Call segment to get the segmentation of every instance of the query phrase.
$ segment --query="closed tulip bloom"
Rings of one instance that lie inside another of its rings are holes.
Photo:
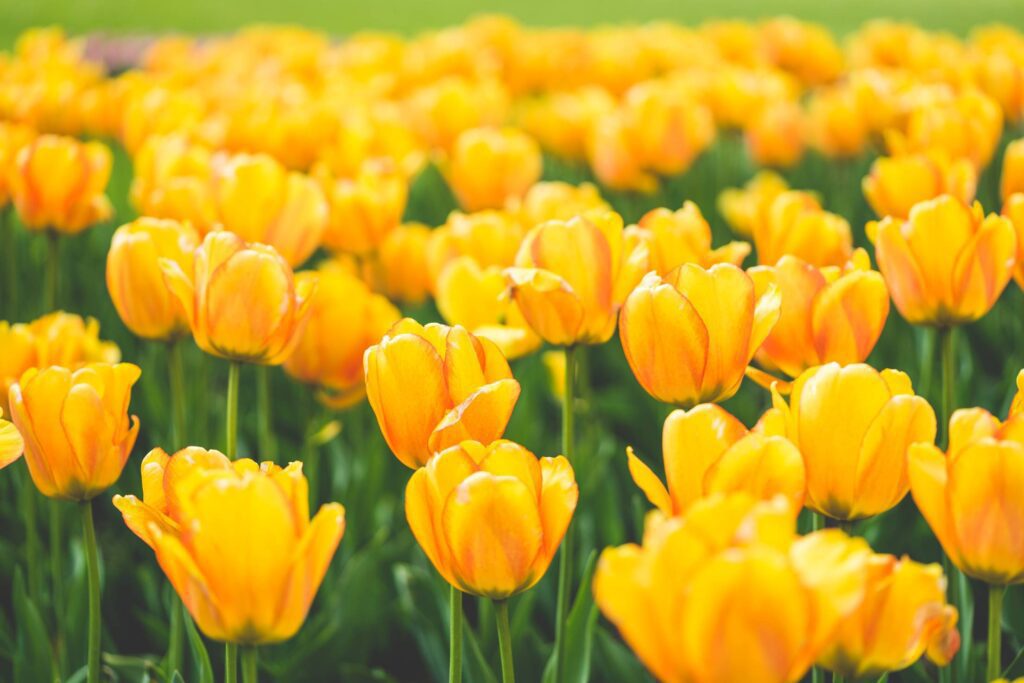
[[[823,210],[819,202],[811,193],[800,191],[788,191],[775,198],[768,210],[754,225],[753,240],[758,256],[758,262],[763,265],[773,265],[785,255],[793,255],[818,267],[843,265],[852,257],[853,246],[852,235],[849,224],[844,217]]]
[[[408,180],[402,172],[387,163],[366,163],[355,178],[335,178],[322,168],[314,168],[314,174],[320,181],[330,206],[328,226],[323,236],[323,245],[332,250],[362,255],[377,250],[389,233],[399,226],[405,210],[408,193]]]
[[[168,289],[161,273],[159,262],[165,258],[175,262],[186,272],[192,272],[193,254],[200,238],[190,224],[167,219],[140,218],[122,226],[115,232],[107,255],[106,278],[108,292],[122,321],[135,335],[145,339],[170,340],[189,331],[189,322],[181,305]]]
[[[714,121],[710,110],[683,89],[666,80],[649,79],[634,85],[626,92],[622,104],[622,111],[626,121],[626,136],[642,165],[663,176],[679,175],[686,171],[697,156],[713,142],[715,135]]]
[[[508,363],[494,343],[474,336],[461,326],[450,327],[434,323],[423,326],[409,318],[397,322],[379,343],[367,349],[364,358],[364,371],[368,398],[384,437],[395,456],[410,469],[423,466],[433,454],[467,439],[489,443],[501,437],[520,393],[519,383],[513,378]]]
[[[578,489],[571,464],[564,457],[538,458],[522,446],[506,440],[499,440],[487,446],[475,441],[467,441],[443,450],[412,475],[406,489],[406,515],[414,537],[442,577],[461,591],[497,600],[503,600],[529,589],[543,577],[560,544],[572,518],[578,499]]]
[[[887,131],[886,142],[892,153],[900,154],[941,149],[952,158],[968,158],[979,170],[988,165],[999,142],[1003,129],[1003,114],[998,102],[978,90],[966,88],[956,95],[949,94],[932,101],[923,100],[914,106],[906,117],[906,123],[903,130]]]
[[[626,230],[646,241],[650,255],[650,267],[663,276],[684,263],[694,263],[706,268],[718,263],[730,263],[739,267],[750,251],[750,244],[743,242],[732,242],[712,250],[712,230],[697,205],[687,200],[679,210],[674,211],[664,208],[656,208],[646,213],[636,226],[632,226]]]
[[[495,267],[505,268],[512,265],[526,232],[522,223],[514,213],[509,211],[487,210],[468,214],[455,210],[449,215],[445,224],[431,231],[427,248],[426,259],[433,292],[442,272],[450,262],[464,256],[469,257],[482,268]]]
[[[42,135],[20,150],[10,176],[12,199],[19,216],[27,228],[35,230],[53,230],[61,233],[74,234],[109,218],[112,213],[111,204],[104,193],[111,172],[111,157],[109,149],[103,144],[96,142],[83,143],[71,138],[49,135]]]
[[[47,497],[76,501],[88,501],[117,482],[134,445],[139,429],[138,417],[128,415],[131,388],[142,372],[136,365],[121,363],[114,365],[96,363],[74,371],[58,366],[28,370],[9,391],[12,420],[24,439],[26,459],[31,477],[39,491]]]
[[[835,86],[830,88],[817,91],[808,107],[808,120],[811,141],[814,147],[830,158],[839,159],[855,157],[863,153],[870,139],[867,115],[861,108],[855,93],[850,87]]]
[[[540,147],[532,137],[515,128],[476,128],[464,132],[457,138],[447,163],[446,176],[460,205],[467,211],[501,208],[509,201],[521,198],[540,177],[542,169],[542,160]]]
[[[788,191],[789,187],[785,180],[775,172],[761,170],[742,188],[727,188],[720,193],[717,201],[718,209],[735,234],[745,237],[753,236],[754,227],[769,210],[776,197]]]
[[[299,461],[282,468],[271,462],[257,463],[249,459],[230,460],[219,452],[190,447],[169,456],[161,449],[153,449],[142,462],[143,500],[131,495],[114,497],[114,505],[120,510],[128,527],[153,550],[160,566],[201,631],[214,640],[248,645],[269,644],[287,640],[300,629],[345,530],[345,509],[338,503],[327,503],[310,519],[308,485]]]
[[[512,297],[535,332],[547,342],[558,345],[599,344],[608,340],[614,332],[618,310],[626,297],[648,268],[648,249],[642,242],[631,243],[623,233],[622,219],[614,212],[593,212],[584,217],[578,217],[565,221],[549,221],[534,228],[526,237],[516,259],[516,267],[507,270],[506,274]]]
[[[1000,184],[1001,199],[1004,203],[1015,193],[1024,193],[1024,137],[1008,144],[1004,153]]]
[[[496,79],[484,79],[476,81],[456,76],[447,76],[416,90],[409,98],[407,104],[408,120],[424,144],[432,148],[449,150],[462,132],[476,127],[500,125],[507,117],[509,96],[503,84]]]
[[[1024,482],[1024,416],[1013,415],[1003,423],[983,409],[967,409],[954,412],[949,424],[949,450],[944,454],[928,440],[912,445],[908,454],[911,486],[915,502],[952,562],[967,575],[993,585],[1004,585],[1024,582],[1024,542],[1020,533],[1024,520],[1024,503],[1019,494]]]
[[[913,665],[923,654],[940,666],[946,666],[959,649],[960,639],[956,626],[958,610],[945,602],[947,580],[938,564],[922,565],[907,558],[899,559],[891,555],[874,555],[869,560],[863,577],[866,583],[864,599],[853,614],[840,623],[833,642],[819,658],[820,665],[850,680],[872,680],[892,671],[901,670]]]
[[[1012,274],[1019,287],[1024,287],[1024,191],[1009,195],[1003,206],[1002,215],[1011,221],[1017,237],[1016,263]]]
[[[756,165],[783,168],[792,167],[802,159],[806,145],[807,129],[804,112],[798,103],[785,101],[767,107],[751,120],[743,133],[748,153]]]
[[[432,231],[429,227],[419,223],[406,223],[390,233],[380,246],[378,264],[380,270],[377,282],[383,294],[395,301],[415,304],[422,303],[427,297],[432,287],[427,258],[427,251]]]
[[[568,220],[574,217],[588,214],[593,211],[611,209],[610,205],[602,198],[596,186],[591,183],[583,183],[576,185],[559,181],[543,181],[535,184],[526,194],[522,201],[517,203],[513,202],[510,209],[523,226],[532,227],[551,220]]]
[[[896,370],[877,371],[864,363],[841,367],[835,362],[806,371],[794,383],[788,405],[773,389],[773,404],[783,415],[786,436],[797,446],[804,459],[807,478],[806,505],[814,511],[837,520],[850,521],[867,518],[889,510],[901,501],[909,489],[906,459],[907,448],[913,443],[934,440],[936,429],[935,413],[926,400],[914,394],[908,375]]]
[[[996,302],[1012,275],[1018,246],[1013,224],[1008,219],[993,214],[985,217],[980,204],[969,205],[949,195],[915,205],[906,221],[890,218],[868,225],[868,234],[876,246],[876,258],[897,308],[909,323],[945,327],[973,322],[986,314]]]
[[[620,318],[620,338],[628,363],[641,386],[658,400],[688,408],[701,403],[722,401],[735,394],[742,381],[746,367],[779,318],[780,298],[774,284],[762,292],[757,291],[753,280],[743,270],[728,264],[719,264],[707,270],[687,263],[673,271],[664,279],[653,273],[648,274],[625,301]]]
[[[649,467],[635,455],[631,446],[627,450],[630,473],[650,502],[666,515],[684,514],[691,505],[703,497],[718,493],[745,492],[757,499],[770,500],[779,495],[785,496],[795,514],[803,505],[805,482],[804,464],[797,448],[782,436],[747,430],[742,423],[722,408],[714,404],[702,404],[688,411],[674,410],[666,420],[663,431],[663,454],[667,485],[663,484]]]
[[[974,200],[977,183],[977,171],[968,159],[951,160],[938,152],[930,154],[921,154],[891,157],[880,156],[873,162],[870,172],[862,181],[864,194],[872,208],[879,217],[891,216],[905,220],[915,204],[949,193],[966,203]]]
[[[758,266],[748,271],[760,290],[774,283],[782,297],[779,320],[755,355],[758,363],[794,378],[810,367],[836,361],[842,365],[864,361],[877,343],[886,322],[889,310],[889,294],[882,275],[870,269],[869,257],[859,248],[844,269],[834,267],[818,268],[794,256],[783,256],[775,266]]]
[[[212,154],[209,150],[179,135],[153,136],[147,140],[133,159],[133,177],[130,189],[130,202],[141,215],[172,219],[191,223],[201,235],[211,230],[220,221],[210,182]]]
[[[596,178],[603,186],[620,191],[628,191],[652,194],[658,188],[658,179],[647,167],[636,139],[637,131],[623,111],[614,111],[595,122],[588,135],[587,142],[587,160]]]
[[[268,365],[280,365],[294,349],[309,313],[310,296],[315,288],[315,277],[295,282],[291,268],[272,247],[260,244],[248,244],[235,234],[223,230],[207,234],[195,252],[193,269],[187,271],[174,261],[162,258],[160,263],[167,285],[184,310],[197,345],[207,353],[234,361]]]

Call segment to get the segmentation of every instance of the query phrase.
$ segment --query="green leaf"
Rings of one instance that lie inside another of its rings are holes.
[[[567,663],[565,670],[565,680],[571,683],[587,683],[590,678],[591,656],[598,611],[591,589],[591,584],[597,561],[597,551],[592,551],[587,560],[583,577],[572,606],[566,619],[565,628]],[[557,651],[554,651],[547,663],[543,677],[544,683],[554,682],[557,666]]]
[[[204,642],[195,625],[191,617],[186,614],[184,620],[185,629],[189,646],[189,650],[198,670],[198,679],[199,683],[214,683],[214,675],[209,655]]]
[[[184,679],[179,671],[175,670],[170,678],[170,683],[185,683]]]
[[[958,582],[960,601],[960,610],[959,621],[961,637],[961,654],[955,660],[953,665],[958,667],[958,673],[957,680],[966,681],[973,680],[971,673],[976,667],[975,650],[972,639],[975,609],[975,604],[972,583],[959,569],[954,569],[954,580]]]
[[[1002,617],[1002,622],[1004,627],[1019,638],[1024,639],[1024,585],[1008,586],[1004,598]]]
[[[1003,673],[1003,678],[1011,680],[1024,675],[1024,649],[1021,649],[1009,666]]]
[[[21,569],[17,568],[15,572],[13,584],[13,597],[15,621],[18,625],[16,654],[14,660],[14,681],[52,681],[59,677],[56,668],[56,660],[45,624],[36,606],[28,595]]]

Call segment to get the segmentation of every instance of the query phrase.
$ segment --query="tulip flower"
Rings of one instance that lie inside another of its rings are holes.
[[[1009,281],[1013,271],[1017,249],[1014,227],[1008,219],[993,214],[985,217],[980,204],[968,205],[949,195],[944,196],[915,205],[906,221],[889,217],[868,225],[868,235],[876,245],[876,257],[897,308],[908,322],[943,328],[973,322],[989,311]]]
[[[650,267],[663,277],[677,267],[685,263],[694,263],[706,268],[718,263],[730,263],[739,267],[750,251],[750,244],[743,242],[731,242],[716,249],[711,249],[712,235],[710,226],[697,205],[687,200],[680,209],[674,212],[664,208],[656,208],[646,213],[636,226],[627,227],[627,234],[634,235],[647,243],[650,256]]]
[[[122,363],[116,364],[94,363],[75,371],[59,366],[28,370],[8,391],[12,420],[25,441],[25,457],[32,480],[40,492],[47,497],[76,501],[89,501],[117,481],[134,445],[139,429],[139,418],[127,414],[131,388],[142,372],[136,365]]]
[[[1016,262],[1012,276],[1020,287],[1024,287],[1024,192],[1018,192],[1009,196],[1003,206],[1002,215],[1011,221],[1017,238]]]
[[[469,257],[482,268],[495,267],[505,268],[512,265],[526,232],[521,221],[511,212],[489,210],[468,214],[453,210],[445,223],[431,232],[427,249],[427,261],[432,285],[435,289],[441,273],[451,261],[464,256]]]
[[[146,140],[133,160],[133,175],[129,198],[134,208],[142,215],[171,219],[189,223],[202,234],[210,231],[220,221],[210,182],[212,154],[209,150],[179,135],[153,136]]]
[[[616,190],[651,194],[658,188],[658,179],[646,168],[645,161],[637,147],[635,139],[636,133],[631,123],[622,111],[615,111],[595,122],[588,136],[587,143],[587,160],[596,178],[603,186]]]
[[[1000,182],[1000,195],[1003,202],[1007,202],[1012,194],[1024,192],[1024,137],[1008,144],[1004,153]]]
[[[160,259],[168,259],[176,263],[185,273],[193,270],[193,253],[198,245],[199,237],[190,224],[167,219],[141,218],[119,227],[114,234],[107,257],[106,277],[108,292],[121,319],[134,334],[144,339],[171,340],[189,331],[189,322],[181,305],[166,287],[160,268]]]
[[[794,512],[802,508],[805,484],[804,464],[799,452],[793,444],[782,436],[748,431],[742,423],[722,408],[714,404],[702,404],[689,411],[674,410],[665,421],[663,432],[663,453],[667,486],[634,453],[631,446],[627,450],[630,473],[650,502],[666,515],[682,515],[693,503],[709,494],[744,492],[758,499],[769,500],[780,494],[788,499]]]
[[[282,468],[270,462],[258,463],[248,459],[230,461],[221,453],[190,446],[169,457],[162,449],[153,449],[142,462],[143,500],[130,495],[113,498],[127,526],[155,552],[157,561],[201,631],[211,639],[246,645],[275,643],[289,639],[299,630],[345,530],[345,510],[339,503],[324,504],[311,520],[309,512],[308,485],[299,461]]]
[[[20,458],[23,453],[24,447],[24,441],[16,427],[12,423],[2,419],[4,411],[0,410],[0,470]]]
[[[859,248],[843,270],[835,267],[818,268],[793,256],[783,256],[775,266],[758,266],[748,271],[757,289],[762,292],[772,283],[778,288],[781,298],[780,316],[778,321],[755,355],[759,363],[794,378],[810,367],[832,362],[843,364],[863,362],[871,352],[882,333],[889,311],[889,294],[882,276],[870,268],[869,257]]]
[[[402,317],[398,309],[384,297],[371,291],[364,282],[337,265],[320,267],[317,272],[301,272],[296,275],[296,288],[303,288],[308,280],[317,280],[317,287],[311,298],[308,322],[300,335],[294,351],[284,363],[284,371],[299,381],[321,388],[318,398],[330,407],[338,409],[350,406],[362,400],[366,391],[363,379],[363,353],[378,340]]]
[[[494,342],[475,337],[461,326],[450,327],[434,323],[423,326],[410,319],[403,319],[394,325],[379,343],[367,349],[364,358],[364,371],[368,398],[384,437],[395,456],[410,469],[423,466],[433,454],[467,439],[490,443],[502,435],[520,393],[519,383],[513,378],[507,362]]]
[[[741,384],[746,367],[779,318],[780,299],[774,284],[759,292],[750,276],[735,266],[720,263],[707,270],[693,264],[686,264],[673,271],[664,279],[653,273],[648,274],[624,302],[620,322],[620,339],[629,365],[641,386],[658,400],[689,408],[700,403],[722,401],[734,395]]]
[[[495,79],[483,79],[476,81],[456,76],[447,76],[416,90],[407,101],[407,113],[408,119],[424,144],[432,148],[449,150],[462,132],[474,128],[499,125],[505,120],[509,103],[508,93],[502,83]]]
[[[786,168],[796,165],[803,157],[807,136],[805,116],[802,107],[794,102],[785,101],[767,107],[751,120],[744,133],[747,150],[752,160],[759,166]]]
[[[873,163],[870,172],[862,181],[864,194],[872,208],[879,217],[891,216],[900,219],[907,219],[913,206],[921,202],[946,194],[952,195],[964,202],[973,202],[977,185],[977,171],[968,159],[952,160],[938,152],[930,154],[922,154],[892,157],[879,156]]]
[[[509,200],[520,199],[540,177],[542,169],[541,151],[535,140],[525,133],[513,128],[476,128],[462,132],[456,140],[447,163],[446,176],[460,205],[467,211],[502,208]]]
[[[857,97],[851,88],[840,86],[834,86],[817,91],[808,105],[808,123],[813,146],[831,159],[848,159],[860,155],[868,145],[870,132],[866,113],[862,109]]]
[[[792,255],[818,267],[843,265],[851,258],[853,247],[849,223],[842,216],[824,211],[815,197],[810,193],[799,191],[787,191],[775,198],[768,210],[754,225],[752,238],[757,251],[759,265],[774,265],[784,255]]]
[[[272,247],[260,244],[248,244],[235,234],[223,230],[208,233],[195,252],[193,269],[186,271],[177,262],[164,258],[160,263],[168,288],[183,308],[197,345],[207,353],[233,361],[269,365],[282,364],[294,349],[309,312],[310,296],[316,284],[313,277],[296,284],[290,267]]]
[[[516,267],[505,270],[512,297],[530,326],[544,340],[555,345],[600,344],[608,340],[614,332],[618,310],[626,296],[647,269],[648,251],[643,243],[631,244],[624,237],[621,217],[612,212],[601,212],[564,221],[551,221],[538,225],[527,236],[516,258]]]
[[[788,404],[773,389],[773,404],[781,412],[786,436],[796,445],[804,459],[807,480],[806,505],[814,511],[840,521],[853,521],[873,516],[889,510],[901,501],[909,489],[905,454],[912,443],[935,440],[936,418],[931,406],[922,398],[914,395],[910,380],[905,373],[894,370],[877,371],[864,363],[842,367],[835,362],[805,371],[794,383]]]
[[[568,527],[578,500],[578,490],[572,466],[564,457],[538,458],[522,446],[500,439],[487,446],[475,441],[467,441],[443,450],[412,475],[406,489],[406,515],[414,536],[428,558],[445,580],[461,591],[498,600],[503,600],[529,589],[543,577],[557,550]]]
[[[379,275],[376,279],[383,294],[395,301],[416,304],[423,303],[432,287],[427,258],[427,251],[433,230],[421,223],[407,223],[390,232],[381,245],[378,256]]]
[[[923,654],[940,666],[947,665],[959,648],[959,634],[956,628],[957,610],[945,602],[946,578],[938,564],[922,565],[905,558],[899,559],[890,555],[874,555],[868,562],[863,575],[866,586],[864,598],[856,611],[840,623],[833,642],[819,658],[822,665],[849,680],[873,680],[888,672],[902,670],[914,664]]]
[[[596,186],[590,183],[575,185],[558,181],[544,181],[536,183],[519,203],[512,202],[510,210],[518,219],[521,224],[531,228],[547,221],[556,220],[568,221],[572,218],[602,211],[610,211],[611,207],[601,196]]]
[[[1003,115],[998,103],[978,90],[966,88],[956,94],[945,94],[941,96],[912,103],[903,128],[887,131],[886,142],[891,152],[897,155],[934,150],[941,150],[952,158],[968,158],[979,170],[988,165],[1000,140],[1003,128]]]
[[[717,202],[719,211],[735,234],[746,237],[753,236],[754,227],[768,212],[775,198],[789,190],[789,186],[782,177],[771,171],[760,171],[742,188],[727,188],[719,194]]]
[[[404,212],[408,193],[408,180],[401,171],[387,164],[369,163],[362,167],[358,175],[353,178],[335,178],[323,167],[314,168],[314,175],[320,182],[329,204],[329,217],[326,231],[323,236],[323,244],[329,249],[361,255],[378,249],[389,233],[399,227]]]
[[[688,169],[696,157],[713,142],[715,135],[714,121],[710,110],[690,94],[667,80],[648,79],[629,88],[622,101],[621,114],[624,118],[626,142],[642,166],[664,176],[680,175]]]

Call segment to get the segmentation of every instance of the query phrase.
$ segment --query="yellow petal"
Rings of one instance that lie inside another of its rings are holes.
[[[648,500],[657,508],[667,515],[673,514],[673,506],[671,497],[666,487],[650,468],[636,456],[631,446],[626,449],[627,454],[629,471],[634,482],[644,493]]]
[[[958,566],[962,566],[960,544],[951,514],[948,495],[949,478],[946,456],[931,443],[912,444],[908,452],[908,472],[912,495],[915,503],[950,559]]]
[[[785,438],[752,433],[740,439],[725,451],[707,471],[704,478],[704,494],[746,492],[760,500],[769,500],[781,494],[791,501],[793,511],[797,511],[802,507],[805,488],[805,473],[803,460],[797,448]]]
[[[473,440],[489,443],[499,438],[504,432],[520,393],[520,385],[515,379],[504,379],[483,386],[471,395],[464,401],[447,412],[431,433],[428,440],[429,449],[434,453],[466,440]]]
[[[745,435],[747,431],[742,423],[722,408],[714,404],[702,404],[688,411],[674,410],[665,421],[663,431],[663,444],[666,478],[676,514],[684,511],[695,501],[703,496],[703,482],[707,470],[728,448]]]

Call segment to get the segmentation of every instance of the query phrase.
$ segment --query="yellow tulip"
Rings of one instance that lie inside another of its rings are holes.
[[[463,131],[483,126],[499,125],[505,120],[509,102],[508,93],[502,84],[494,78],[475,81],[455,76],[449,76],[416,90],[407,101],[407,116],[413,128],[427,147],[448,150]]]
[[[977,183],[977,171],[968,159],[952,160],[937,152],[936,153],[891,157],[880,156],[873,162],[870,173],[862,181],[864,194],[872,208],[879,217],[891,216],[906,220],[915,204],[949,193],[966,203],[974,200]]]
[[[587,141],[587,160],[594,175],[603,186],[620,191],[629,191],[651,194],[658,188],[658,180],[648,169],[637,145],[635,129],[622,111],[615,111],[599,119],[590,130]]]
[[[601,196],[596,186],[590,183],[575,185],[559,181],[544,181],[536,183],[519,203],[512,203],[511,209],[522,225],[532,227],[551,220],[561,220],[566,221],[577,216],[585,215],[602,210],[611,210],[610,206]]]
[[[746,237],[753,236],[754,227],[768,212],[776,197],[789,190],[789,186],[782,177],[771,171],[761,170],[742,188],[727,188],[720,193],[717,201],[718,209],[734,233]]]
[[[1024,582],[1024,543],[1019,532],[1024,524],[1024,502],[1018,494],[1024,484],[1024,415],[1013,415],[1003,423],[982,408],[955,411],[949,423],[949,449],[945,454],[929,442],[915,443],[908,453],[910,482],[914,500],[951,561],[967,575],[993,585],[1004,585]]]
[[[32,129],[24,125],[3,121],[0,125],[0,207],[6,206],[10,199],[10,176],[21,148],[31,143],[36,134]]]
[[[365,164],[355,178],[333,178],[323,167],[314,169],[314,174],[320,181],[330,206],[328,226],[323,238],[324,245],[329,249],[357,254],[363,254],[377,250],[390,232],[400,226],[408,195],[408,180],[400,171],[386,164]]]
[[[199,242],[199,236],[190,224],[167,219],[141,218],[122,226],[115,232],[107,255],[106,278],[108,292],[122,321],[135,335],[146,339],[169,340],[189,331],[189,322],[181,305],[168,289],[161,274],[159,260],[165,258],[172,260],[187,272],[192,271],[193,253]]]
[[[867,116],[863,111],[853,90],[848,87],[835,86],[820,90],[812,97],[808,109],[808,118],[811,141],[814,147],[830,158],[851,158],[860,155],[866,148],[870,138]]]
[[[219,220],[210,182],[212,155],[210,151],[180,135],[152,136],[143,145],[133,160],[133,176],[129,197],[133,206],[141,215],[172,219],[191,223],[202,235],[212,230]]]
[[[520,393],[520,385],[513,377],[508,364],[495,343],[476,337],[460,326],[450,327],[434,323],[423,326],[408,318],[397,322],[380,342],[367,350],[363,361],[368,398],[384,437],[395,456],[409,468],[423,466],[433,454],[466,440],[477,440],[488,443],[501,437]]]
[[[1000,184],[1001,200],[1007,202],[1012,194],[1024,192],[1024,137],[1008,144],[1004,153]]]
[[[117,482],[134,445],[139,429],[138,417],[128,416],[131,388],[142,372],[136,365],[121,363],[113,365],[96,363],[74,371],[58,366],[28,370],[9,391],[12,420],[25,441],[25,455],[31,477],[39,491],[45,496],[76,501],[88,501]]]
[[[687,170],[699,154],[713,142],[716,128],[710,110],[683,89],[669,81],[651,79],[634,85],[627,91],[622,102],[622,114],[625,119],[625,133],[630,147],[634,150],[640,165],[664,176],[680,175]]]
[[[807,479],[806,505],[814,511],[837,520],[852,521],[877,515],[897,505],[909,490],[906,457],[907,448],[915,442],[935,440],[936,416],[927,401],[914,395],[908,375],[895,370],[877,371],[864,363],[841,367],[835,362],[805,371],[794,383],[788,406],[775,389],[772,396],[775,409],[781,412],[786,436],[797,446],[804,459]]]
[[[949,94],[915,103],[906,118],[906,123],[903,130],[892,130],[887,132],[886,141],[891,153],[898,155],[909,153],[942,150],[951,158],[968,158],[979,170],[988,165],[998,144],[1003,128],[1003,118],[1002,111],[997,102],[978,90],[965,89],[956,95]]]
[[[74,139],[52,135],[42,135],[20,149],[10,176],[10,191],[15,208],[26,227],[35,230],[52,230],[73,235],[112,216],[112,206],[104,193],[111,172],[111,154],[107,147],[97,142],[81,143]]]
[[[1017,238],[1016,243],[1016,262],[1013,272],[1013,277],[1019,286],[1024,288],[1024,192],[1017,192],[1007,197],[1002,209],[1002,215],[1012,223]]]
[[[24,450],[24,441],[14,424],[3,419],[3,411],[0,409],[0,470],[20,458]]]
[[[665,421],[663,432],[663,455],[667,486],[661,482],[650,468],[634,454],[631,446],[627,450],[630,473],[650,502],[666,515],[681,515],[700,498],[717,493],[745,492],[758,499],[769,500],[778,495],[785,496],[795,514],[802,508],[805,484],[804,464],[799,452],[793,444],[781,436],[747,430],[742,423],[722,408],[714,404],[702,404],[688,411],[675,409]]]
[[[766,107],[753,118],[745,129],[744,134],[747,151],[756,165],[763,167],[789,168],[797,164],[803,158],[807,136],[807,126],[804,112],[799,103],[784,101]]]
[[[578,490],[572,466],[564,457],[538,458],[522,446],[500,439],[486,446],[476,441],[466,441],[441,451],[411,476],[406,489],[406,515],[414,537],[442,577],[461,591],[501,601],[529,589],[543,577],[569,525],[578,500]]]
[[[160,266],[169,289],[183,307],[197,345],[207,353],[234,361],[278,366],[288,357],[296,345],[309,313],[310,296],[315,288],[315,277],[295,283],[291,268],[272,247],[260,244],[248,244],[235,234],[224,231],[209,232],[194,253],[194,267],[188,272],[171,259],[160,259]]]
[[[394,301],[416,304],[423,303],[432,287],[427,258],[428,245],[433,231],[428,227],[419,223],[408,223],[400,226],[388,234],[380,246],[377,265],[380,271],[376,280],[382,293]]]
[[[633,234],[646,242],[650,255],[650,267],[663,277],[677,267],[685,263],[693,263],[707,268],[717,263],[730,263],[739,267],[750,251],[750,244],[743,242],[732,242],[712,250],[712,230],[697,205],[687,200],[680,209],[673,212],[665,208],[656,208],[646,213],[637,225],[627,228],[627,234]]]
[[[631,244],[623,233],[622,218],[608,210],[564,221],[555,220],[540,224],[527,235],[516,258],[516,267],[505,270],[512,297],[530,326],[545,341],[555,345],[600,344],[608,340],[614,332],[618,310],[623,301],[648,267],[648,250],[642,242]]]
[[[849,224],[844,217],[823,210],[819,202],[811,193],[800,191],[787,191],[776,197],[769,208],[754,225],[752,237],[760,265],[774,265],[785,255],[795,256],[815,266],[842,266],[851,258],[853,249],[852,236]]]
[[[864,361],[877,343],[887,320],[889,309],[889,294],[882,276],[871,269],[867,254],[859,248],[843,270],[834,267],[818,268],[793,256],[783,256],[775,266],[757,266],[748,272],[760,291],[772,284],[777,286],[782,299],[779,319],[755,356],[759,363],[794,378],[808,368],[835,361],[843,365]]]
[[[840,76],[844,67],[844,54],[830,31],[822,25],[795,19],[791,17],[778,17],[766,21],[759,26],[762,46],[771,62],[780,68],[797,76],[802,83],[813,86],[832,82]]]
[[[741,384],[746,367],[779,318],[780,300],[778,290],[771,284],[762,293],[756,290],[754,281],[743,270],[728,264],[718,264],[707,270],[693,264],[685,264],[662,278],[655,273],[649,273],[624,302],[620,322],[620,338],[628,363],[641,386],[658,400],[684,407],[724,400],[735,394]]]
[[[430,278],[435,289],[441,273],[450,262],[462,256],[468,256],[482,268],[512,266],[525,234],[523,224],[509,211],[486,210],[468,214],[457,211],[450,213],[445,223],[431,232],[427,249],[427,261]]]
[[[467,211],[502,208],[510,200],[520,199],[540,177],[542,169],[542,160],[540,148],[534,139],[525,133],[513,128],[474,128],[461,133],[456,140],[447,164],[446,176],[460,205]]]
[[[540,98],[528,100],[521,103],[517,120],[527,132],[534,136],[545,150],[565,159],[578,162],[585,162],[588,133],[598,120],[614,111],[616,107],[616,101],[605,89],[595,86],[586,86],[570,91],[557,91],[546,93]]]
[[[169,457],[162,449],[153,449],[142,462],[143,500],[131,495],[113,498],[127,526],[155,552],[157,561],[201,631],[212,639],[246,645],[277,643],[293,636],[301,626],[345,530],[345,510],[339,503],[327,503],[310,519],[308,486],[299,461],[282,468],[268,461],[260,464],[248,459],[231,461],[221,453],[190,446]]]
[[[992,214],[985,218],[980,204],[968,205],[949,195],[915,205],[906,222],[890,217],[868,225],[868,235],[876,245],[876,258],[897,308],[909,323],[945,327],[972,322],[985,315],[995,303],[1012,276],[1018,246],[1013,225],[1008,219]]]
[[[921,565],[906,558],[900,560],[890,555],[874,555],[868,562],[864,576],[866,587],[864,599],[855,612],[841,622],[833,642],[818,659],[822,666],[850,680],[872,680],[890,671],[902,670],[914,664],[923,654],[940,666],[946,666],[959,649],[960,639],[956,626],[957,609],[945,603],[946,582],[940,564]]]

